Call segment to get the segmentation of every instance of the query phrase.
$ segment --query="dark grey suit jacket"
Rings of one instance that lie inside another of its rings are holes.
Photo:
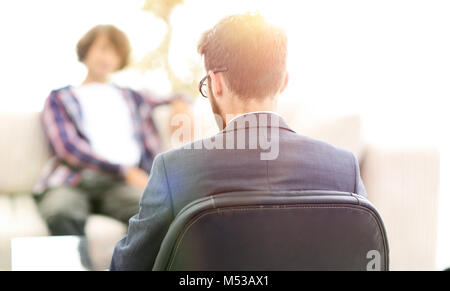
[[[272,113],[250,113],[233,119],[225,129],[213,137],[195,142],[183,147],[160,154],[155,158],[148,183],[141,200],[139,213],[130,219],[128,233],[115,247],[110,270],[151,270],[163,239],[171,223],[182,208],[192,201],[205,196],[226,192],[249,190],[332,190],[357,193],[366,197],[365,190],[360,176],[358,162],[354,155],[350,152],[326,143],[295,133],[280,116]],[[272,146],[271,152],[276,154],[276,158],[262,159],[261,153],[269,151],[267,146],[252,145],[250,137],[256,133],[258,140],[268,136]],[[236,148],[239,137],[245,136],[245,147],[236,150],[226,146],[228,140]],[[216,149],[209,149],[212,142],[216,142]],[[256,117],[257,124],[246,122]],[[268,135],[258,135],[262,132]],[[220,149],[221,143],[225,149]]]

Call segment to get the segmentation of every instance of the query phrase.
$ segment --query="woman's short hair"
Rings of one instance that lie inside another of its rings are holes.
[[[129,62],[129,57],[131,49],[129,41],[125,33],[116,27],[112,25],[97,25],[89,30],[77,43],[77,53],[79,61],[83,62],[91,46],[97,38],[101,35],[105,35],[115,48],[121,60],[120,67],[117,69],[120,70],[127,66]]]

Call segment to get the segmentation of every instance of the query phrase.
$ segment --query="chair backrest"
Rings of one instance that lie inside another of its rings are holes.
[[[191,203],[181,210],[171,225],[163,242],[152,270],[268,270],[388,270],[389,262],[389,253],[387,237],[383,223],[376,209],[363,197],[350,192],[316,191],[294,191],[274,192],[252,191],[225,193],[202,198]]]

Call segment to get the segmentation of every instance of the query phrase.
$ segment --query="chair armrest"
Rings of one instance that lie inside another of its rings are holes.
[[[390,263],[391,270],[434,270],[436,265],[437,230],[439,187],[440,157],[437,148],[390,148],[372,145],[367,148],[361,167],[361,175],[366,187],[368,198],[377,208],[381,215],[386,226],[388,239],[390,246]]]

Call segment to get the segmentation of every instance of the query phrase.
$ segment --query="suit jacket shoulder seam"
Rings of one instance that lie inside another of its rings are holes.
[[[175,217],[174,212],[174,208],[172,194],[168,177],[165,165],[164,155],[162,154],[161,153],[161,157],[164,173],[165,178],[166,182],[166,185],[168,190],[168,194],[170,199],[172,214],[172,220]]]
[[[353,163],[354,177],[355,175],[354,180],[354,191],[353,193],[357,194],[357,190],[358,176],[357,169],[356,167],[358,162],[355,155],[352,152],[351,154],[353,158]]]

